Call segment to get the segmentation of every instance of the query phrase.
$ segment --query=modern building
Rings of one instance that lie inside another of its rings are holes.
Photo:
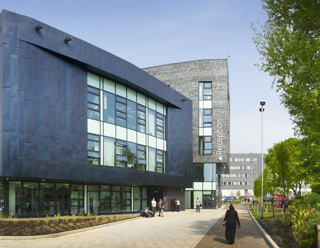
[[[193,161],[194,177],[192,187],[186,189],[185,196],[185,200],[186,208],[196,208],[195,202],[198,197],[202,203],[202,208],[216,208],[217,202],[219,207],[221,203],[221,174],[229,174],[230,131],[230,105],[229,92],[228,63],[227,59],[219,59],[213,60],[209,59],[164,65],[143,69],[147,72],[154,76],[193,101]]]
[[[14,216],[42,216],[60,214],[96,213],[100,214],[132,212],[137,212],[150,203],[152,197],[168,200],[172,197],[180,198],[182,211],[184,207],[185,189],[192,187],[192,101],[141,69],[124,60],[73,36],[34,19],[4,10],[0,13],[0,187],[0,207],[4,214]]]
[[[253,195],[254,181],[260,176],[261,172],[261,154],[255,153],[230,153],[230,174],[222,174],[222,196],[237,196],[237,192],[240,192],[240,196]]]

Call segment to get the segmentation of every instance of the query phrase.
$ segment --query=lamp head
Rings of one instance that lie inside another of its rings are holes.
[[[263,106],[267,103],[264,101],[260,101],[260,105]]]

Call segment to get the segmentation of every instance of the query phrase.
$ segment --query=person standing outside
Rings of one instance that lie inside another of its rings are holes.
[[[164,205],[164,201],[161,199],[160,199],[158,204],[159,206],[159,216],[163,217]]]
[[[171,198],[171,211],[175,211],[175,199],[173,198]]]
[[[176,201],[177,211],[178,213],[180,210],[180,201],[179,197]]]
[[[156,212],[156,210],[157,202],[155,200],[155,198],[153,198],[151,202],[151,205],[153,214],[157,213]]]
[[[240,223],[237,211],[235,210],[233,205],[230,205],[229,208],[230,209],[226,211],[226,213],[223,224],[226,226],[225,235],[228,244],[232,244],[234,243],[237,225],[238,223],[238,228],[240,228]]]
[[[200,198],[197,198],[196,203],[196,212],[199,212],[200,214],[200,209],[201,203],[199,199]]]

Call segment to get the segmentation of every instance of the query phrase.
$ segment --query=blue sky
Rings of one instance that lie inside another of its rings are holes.
[[[80,0],[51,1],[47,0],[0,0],[0,8],[9,10],[36,19],[88,42],[128,61],[141,68],[165,64],[202,59],[225,59],[228,53],[231,107],[231,153],[261,153],[261,115],[258,109],[260,100],[266,100],[265,111],[263,115],[263,140],[264,152],[278,142],[293,136],[292,124],[286,110],[280,103],[278,94],[275,89],[271,89],[273,79],[253,65],[259,62],[260,57],[252,41],[253,34],[250,23],[265,22],[267,17],[262,8],[259,0],[164,0],[160,1],[144,0],[92,0],[88,1]]]

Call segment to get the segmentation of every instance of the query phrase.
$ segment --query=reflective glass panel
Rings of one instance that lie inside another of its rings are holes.
[[[104,105],[103,107],[104,121],[110,123],[115,124],[115,95],[108,92],[104,92]]]

